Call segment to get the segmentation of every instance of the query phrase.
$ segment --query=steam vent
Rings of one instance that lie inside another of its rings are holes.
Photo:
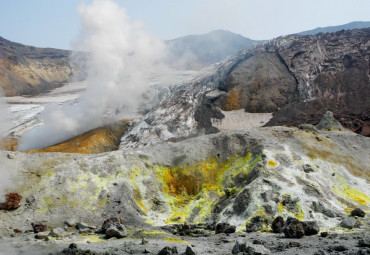
[[[34,47],[12,42],[0,37],[0,86],[4,95],[0,100],[0,254],[217,254],[366,254],[370,253],[370,28],[351,28],[306,35],[289,35],[266,41],[255,41],[227,31],[219,30],[207,34],[164,42],[150,36],[139,26],[131,24],[125,11],[111,0],[103,0],[79,7],[82,25],[91,37],[81,39],[86,49],[73,51]],[[177,62],[189,55],[175,71],[168,67],[174,60],[163,59],[166,46]],[[212,44],[214,51],[198,51]]]

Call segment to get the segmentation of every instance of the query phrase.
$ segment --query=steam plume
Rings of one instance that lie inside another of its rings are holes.
[[[31,130],[23,136],[19,150],[25,150],[44,147],[57,143],[96,127],[121,118],[127,117],[137,109],[138,97],[146,90],[148,76],[162,69],[162,61],[165,57],[165,47],[162,41],[148,35],[140,24],[131,22],[126,14],[126,11],[110,0],[96,0],[90,5],[81,5],[78,10],[81,16],[81,30],[79,38],[74,45],[76,49],[89,52],[88,66],[87,89],[77,104],[55,105],[51,105],[46,108],[42,115],[44,126]]]
[[[13,178],[16,174],[14,172],[10,172],[7,165],[7,162],[1,162],[0,167],[0,202],[3,202],[5,198],[6,190],[10,188],[14,185],[13,182]],[[2,94],[1,87],[0,89],[0,139],[5,137],[6,136],[8,132],[7,132],[12,126],[12,124],[6,107],[5,98]]]
[[[0,139],[5,136],[6,136],[7,131],[12,127],[8,112],[6,106],[5,98],[2,93],[1,86],[0,89]]]

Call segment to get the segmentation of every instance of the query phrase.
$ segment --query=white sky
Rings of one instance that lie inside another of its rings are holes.
[[[253,39],[269,39],[283,35],[326,26],[340,25],[354,21],[370,21],[370,0],[113,0],[126,9],[132,20],[139,20],[143,22],[149,32],[164,39],[171,39],[191,34],[201,34],[217,29],[225,29]],[[89,3],[93,0],[0,0],[0,36],[17,42],[42,47],[70,48],[70,43],[75,37],[79,29],[79,19],[76,9],[80,3]]]

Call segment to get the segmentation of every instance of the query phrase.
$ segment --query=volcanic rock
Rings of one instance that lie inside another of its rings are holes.
[[[341,124],[335,119],[332,112],[328,111],[323,115],[323,116],[319,123],[315,126],[318,130],[331,131],[343,131],[345,130]]]
[[[222,233],[226,233],[226,234],[230,233],[234,233],[236,231],[236,227],[226,222],[221,222],[223,223],[218,223],[216,226],[215,233],[217,234]]]
[[[22,196],[17,193],[7,193],[5,196],[5,201],[4,203],[0,203],[0,209],[8,211],[17,209],[20,205],[20,202],[22,198]]]
[[[108,239],[113,238],[111,237],[122,238],[127,237],[127,233],[126,228],[125,226],[119,223],[115,223],[106,229],[105,233],[105,237]]]
[[[358,241],[358,245],[361,247],[366,247],[370,248],[370,236],[367,236],[363,238]]]
[[[81,231],[82,230],[91,230],[96,229],[96,227],[83,222],[79,222],[75,224],[76,229],[77,229]]]
[[[64,229],[60,228],[53,228],[50,232],[50,236],[57,238],[64,237],[68,235],[68,234]]]
[[[232,249],[232,254],[237,254],[241,252],[244,254],[262,255],[266,255],[271,254],[271,251],[262,245],[257,244],[253,244],[249,242],[239,243],[237,240],[236,242]]]
[[[169,247],[168,246],[164,247],[161,251],[159,251],[158,255],[176,255],[178,254],[177,249],[177,247],[176,246],[172,247]]]
[[[358,208],[356,208],[351,211],[351,216],[365,217],[365,213],[362,209]]]
[[[281,216],[277,216],[273,221],[271,225],[272,231],[273,229],[273,233],[282,233],[283,231],[283,230],[285,223],[284,218]]]
[[[33,230],[34,233],[38,233],[47,231],[47,226],[41,223],[42,222],[37,222],[35,223],[31,223]]]
[[[345,217],[340,224],[340,226],[344,228],[351,229],[356,227],[358,223],[356,219],[357,218],[349,217]]]
[[[185,251],[185,255],[196,255],[195,251],[189,246],[187,246]]]
[[[35,235],[35,239],[47,241],[49,241],[50,237],[49,239],[49,233],[47,232],[40,232]]]
[[[300,238],[304,236],[305,234],[304,226],[303,223],[298,220],[294,218],[289,217],[286,222],[286,224],[284,227],[283,232],[285,236],[285,237],[292,238]]]
[[[320,236],[325,238],[326,237],[328,236],[328,232],[322,232],[321,231]]]
[[[246,231],[249,232],[255,232],[261,230],[263,226],[269,225],[268,224],[268,219],[265,218],[265,217],[258,215],[259,216],[252,217],[250,221],[252,221],[246,225]]]
[[[320,229],[316,221],[303,221],[304,233],[306,236],[315,235],[319,233]]]
[[[299,36],[293,35],[275,39],[263,45],[267,51],[277,51],[290,72],[295,78],[297,82],[297,89],[295,93],[295,99],[277,111],[267,125],[298,125],[303,123],[318,124],[323,113],[330,110],[343,126],[359,133],[368,125],[370,104],[367,99],[370,95],[369,87],[370,83],[368,62],[369,56],[368,44],[370,36],[370,28],[364,29],[342,31],[312,36]]]
[[[111,217],[103,222],[102,227],[96,233],[105,234],[106,238],[108,239],[113,237],[120,238],[126,237],[127,235],[126,227],[122,224],[123,220],[122,218],[115,217]]]

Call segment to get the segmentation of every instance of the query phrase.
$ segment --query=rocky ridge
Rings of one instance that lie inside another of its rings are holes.
[[[140,147],[159,143],[170,140],[177,140],[220,131],[212,124],[217,120],[222,123],[228,111],[243,109],[249,113],[273,113],[273,118],[265,125],[270,126],[286,125],[291,126],[298,126],[305,123],[317,124],[326,111],[332,111],[334,116],[344,127],[365,136],[369,136],[369,117],[370,108],[369,101],[370,71],[369,67],[370,47],[369,43],[370,29],[342,31],[330,34],[321,34],[313,36],[304,36],[292,35],[275,39],[204,69],[201,75],[178,86],[172,86],[169,93],[162,97],[160,103],[153,108],[140,120],[133,127],[121,140],[121,149],[135,147]],[[239,121],[249,121],[241,119]]]

